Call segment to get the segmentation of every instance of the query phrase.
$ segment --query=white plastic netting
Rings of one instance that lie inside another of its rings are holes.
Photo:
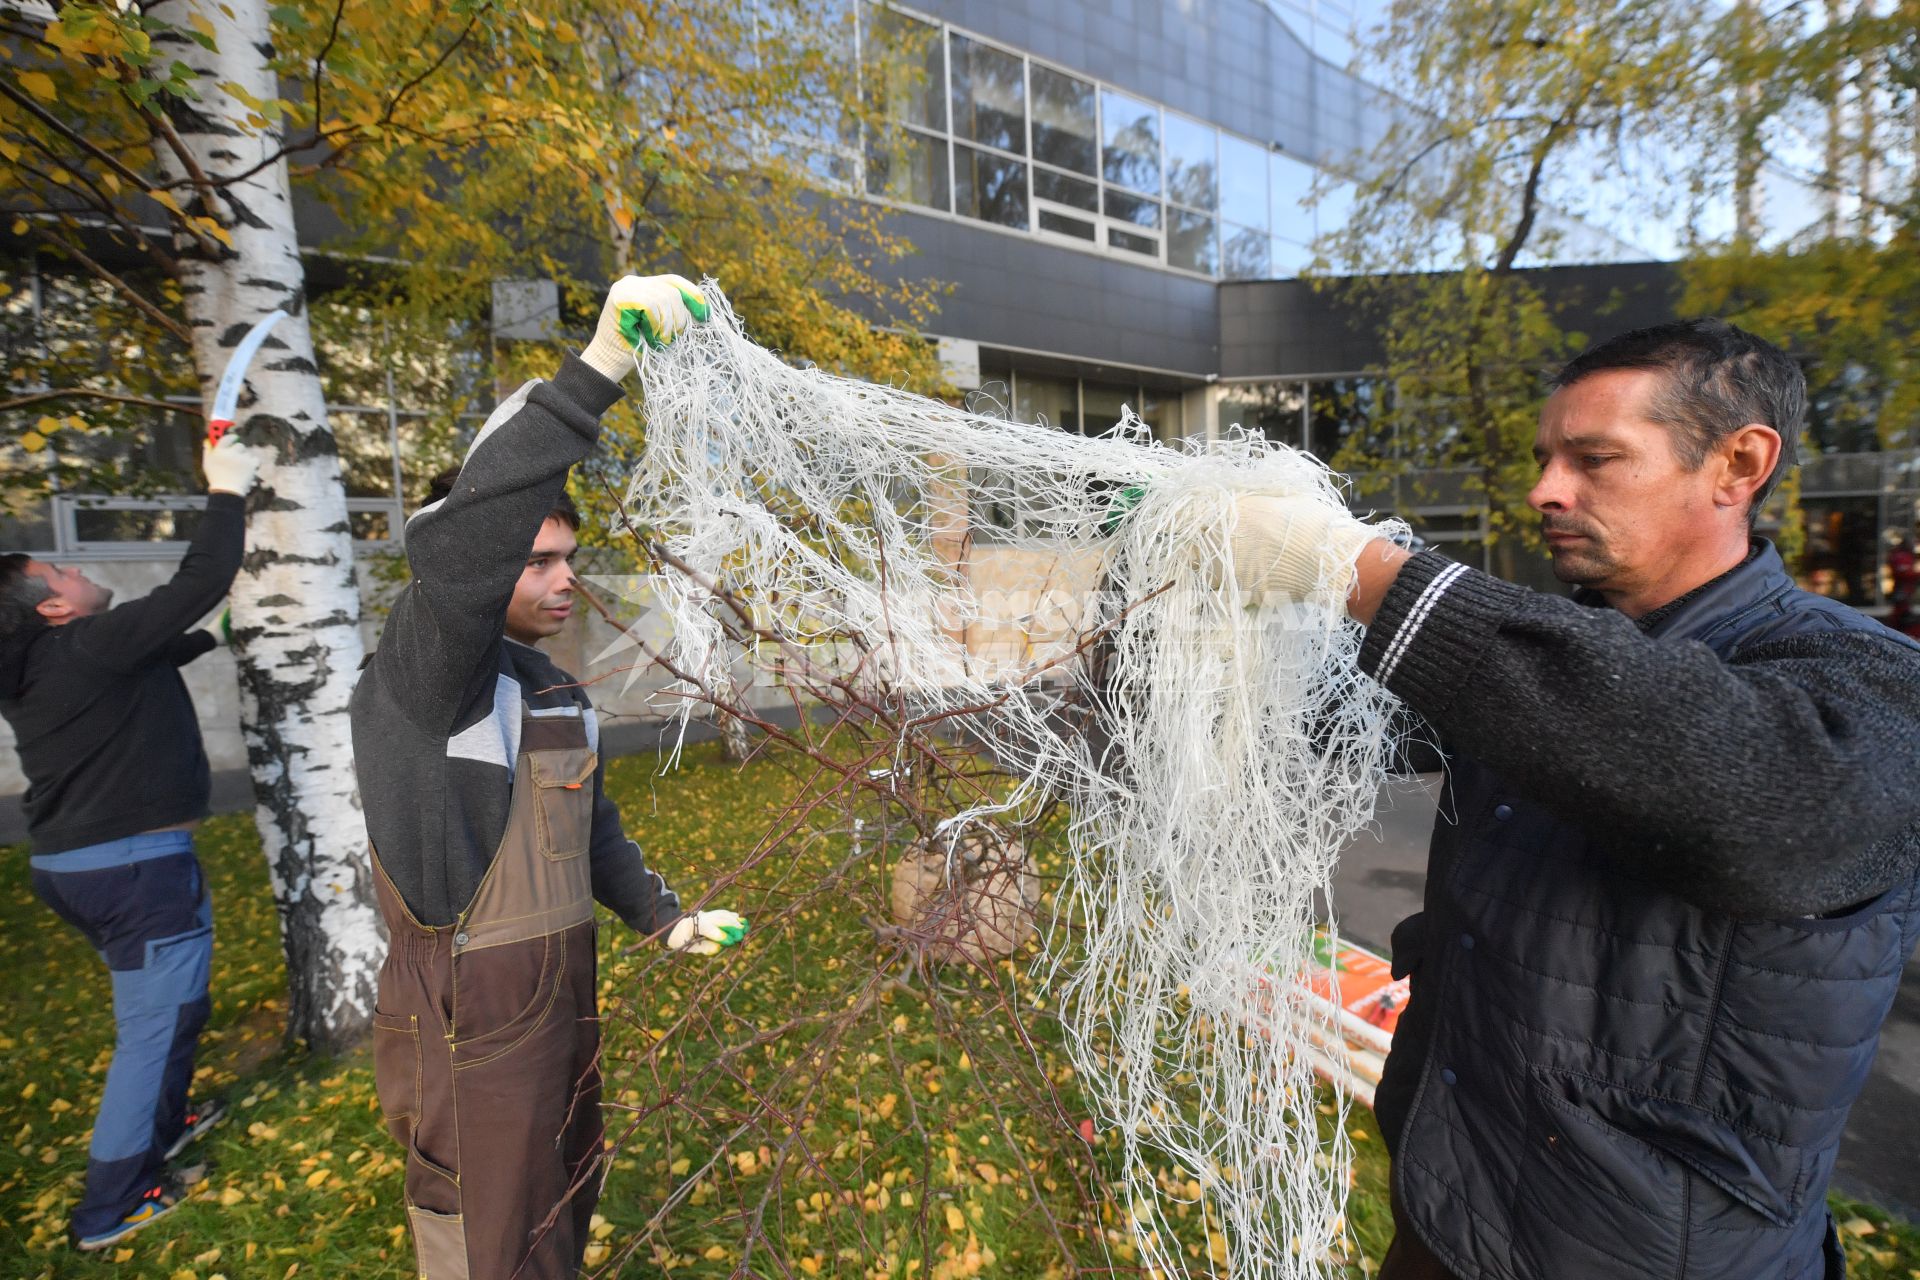
[[[1154,441],[1133,415],[1100,438],[978,414],[893,389],[790,366],[750,341],[716,285],[706,283],[713,318],[643,360],[647,450],[627,495],[628,513],[694,574],[665,573],[653,586],[672,623],[674,665],[712,688],[730,688],[731,651],[704,583],[721,582],[752,608],[762,639],[746,656],[758,668],[823,672],[923,731],[940,724],[989,743],[1020,785],[949,824],[1012,818],[1042,792],[1069,798],[1071,856],[1043,963],[1088,1100],[1122,1145],[1117,1174],[1142,1266],[1185,1277],[1194,1263],[1171,1229],[1177,1202],[1204,1216],[1212,1248],[1234,1277],[1323,1276],[1341,1233],[1349,1164],[1342,1098],[1333,1118],[1318,1115],[1310,1046],[1339,1040],[1327,1014],[1289,995],[1314,958],[1316,897],[1327,891],[1337,850],[1368,821],[1384,772],[1393,699],[1357,668],[1360,628],[1320,602],[1249,608],[1237,595],[1229,562],[1235,493],[1284,491],[1344,508],[1335,477],[1308,454],[1235,431],[1218,441]],[[1002,569],[988,590],[980,566],[993,556]],[[1096,733],[1072,709],[1094,704]],[[1027,643],[983,643],[1013,633]]]

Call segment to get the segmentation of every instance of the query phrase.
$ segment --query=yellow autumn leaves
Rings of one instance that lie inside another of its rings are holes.
[[[83,433],[89,426],[84,418],[76,414],[61,416],[40,416],[32,428],[20,434],[16,442],[21,449],[30,454],[38,453],[45,449],[55,433],[65,429]]]

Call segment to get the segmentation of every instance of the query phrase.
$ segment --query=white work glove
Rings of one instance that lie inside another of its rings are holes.
[[[696,320],[704,322],[711,312],[697,286],[677,274],[646,277],[627,276],[610,288],[593,339],[580,358],[612,381],[621,381],[634,367],[634,351],[643,343],[659,351]]]
[[[252,451],[245,447],[234,432],[228,430],[216,444],[203,453],[203,467],[210,492],[222,492],[245,496],[253,486],[257,475],[258,463]]]
[[[1247,604],[1311,600],[1328,608],[1343,609],[1356,576],[1355,563],[1363,547],[1377,536],[1373,529],[1345,512],[1311,498],[1244,493],[1235,499],[1235,522],[1229,542],[1233,576]]]
[[[674,925],[667,937],[666,945],[671,950],[706,956],[716,954],[724,947],[735,945],[743,939],[748,929],[748,921],[734,912],[726,910],[706,910],[685,916]]]

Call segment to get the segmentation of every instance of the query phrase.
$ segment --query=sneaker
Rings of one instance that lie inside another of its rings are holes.
[[[189,1145],[223,1121],[227,1113],[227,1107],[224,1101],[218,1098],[191,1104],[184,1118],[184,1128],[179,1136],[164,1153],[163,1159],[172,1160]]]
[[[171,1180],[163,1178],[144,1194],[135,1208],[117,1224],[97,1234],[75,1238],[75,1245],[82,1251],[97,1251],[105,1248],[159,1219],[178,1207],[184,1197],[175,1187]]]

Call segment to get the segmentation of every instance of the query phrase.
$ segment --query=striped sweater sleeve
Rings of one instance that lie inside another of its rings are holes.
[[[1696,640],[1652,638],[1619,612],[1521,588],[1428,552],[1404,564],[1362,642],[1361,666],[1423,716],[1452,748],[1495,772],[1507,786],[1586,830],[1623,866],[1707,908],[1740,918],[1773,919],[1828,913],[1864,901],[1913,874],[1920,847],[1920,811],[1911,786],[1915,744],[1920,741],[1920,659],[1890,637],[1857,630],[1798,635],[1755,645],[1730,662]]]
[[[1360,656],[1361,667],[1427,717],[1444,715],[1487,651],[1505,619],[1521,598],[1530,594],[1524,589],[1472,570],[1437,553],[1427,551],[1407,561],[1389,589],[1367,631]]]

